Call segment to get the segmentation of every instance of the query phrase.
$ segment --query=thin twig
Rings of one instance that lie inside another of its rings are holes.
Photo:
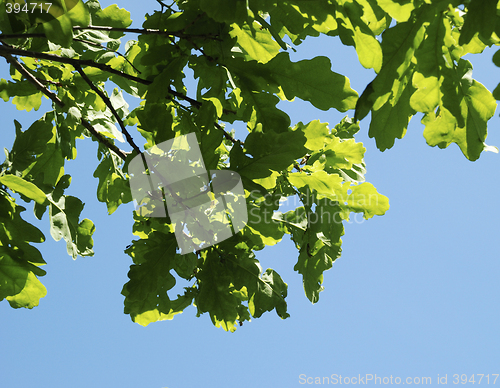
[[[61,101],[57,95],[52,92],[46,87],[35,77],[15,58],[12,56],[7,54],[3,56],[6,60],[6,61],[16,68],[20,73],[26,77],[28,81],[32,83],[35,87],[49,98],[56,104],[61,107],[64,107],[65,104]]]
[[[92,30],[107,31],[111,32],[115,31],[117,32],[134,33],[146,35],[157,35],[174,36],[180,38],[202,38],[220,41],[222,40],[216,35],[192,35],[186,34],[179,32],[172,32],[155,29],[124,28],[113,27],[103,26],[75,26],[72,31]],[[13,34],[0,34],[0,39],[11,39],[34,38],[40,37],[41,38],[46,38],[46,35],[43,33],[17,33]]]
[[[189,37],[185,37],[185,38],[197,51],[201,52],[201,54],[207,58],[210,62],[214,62],[215,60],[214,58],[206,54],[202,48],[197,46]]]
[[[149,85],[153,82],[123,72],[112,68],[108,65],[95,62],[91,60],[85,60],[62,57],[54,54],[48,54],[15,48],[9,45],[0,45],[0,56],[5,56],[11,54],[48,60],[72,65],[82,76],[93,90],[99,95],[110,109],[114,116],[116,117],[122,131],[130,144],[138,154],[142,153],[135,143],[111,104],[109,100],[92,82],[84,72],[82,66],[93,67],[145,85]],[[201,102],[191,98],[168,87],[168,93],[178,98],[185,100],[195,107],[200,108],[202,104]],[[228,138],[229,135],[215,121],[214,125],[225,133],[225,137],[232,141],[235,145],[236,141],[233,137]],[[236,113],[232,111],[224,109],[224,113]]]
[[[37,80],[44,85],[50,84],[59,87],[66,87],[66,86],[59,82],[56,82],[51,80],[47,80],[41,79],[37,77],[36,78]]]
[[[5,54],[10,54],[46,60],[69,64],[76,68],[78,66],[87,66],[96,68],[145,85],[150,85],[152,81],[145,80],[135,76],[127,74],[121,71],[114,69],[108,65],[101,63],[97,63],[92,60],[67,58],[59,56],[54,54],[50,54],[20,49],[10,46],[4,45],[0,45],[0,56],[5,56]]]
[[[97,47],[99,47],[109,52],[112,52],[117,54],[122,57],[139,73],[141,73],[124,55],[119,52],[108,48],[98,43],[97,43],[83,39],[77,38],[73,38],[74,41],[76,41]]]
[[[197,107],[195,108],[200,108],[202,104],[201,102],[191,98],[170,88],[168,89],[168,93],[176,97],[186,101],[190,103],[191,105]]]
[[[109,98],[96,86],[94,84],[89,78],[80,65],[76,65],[75,68],[82,77],[87,83],[93,91],[97,93],[105,103],[117,121],[123,134],[126,136],[127,141],[138,154],[143,154],[139,148],[135,143],[132,137],[126,128],[122,120],[113,106]]]
[[[219,130],[222,131],[223,134],[226,139],[231,141],[234,144],[240,143],[240,141],[235,139],[227,132],[225,130],[221,125],[216,122],[214,122],[215,127]]]
[[[9,55],[3,57],[18,70],[22,74],[39,90],[52,100],[56,104],[62,108],[65,108],[65,103],[59,99],[59,97],[45,87],[42,82],[53,83],[52,81],[46,81],[40,80],[35,77],[16,59]],[[106,147],[115,152],[118,156],[124,160],[126,159],[126,153],[108,140],[106,139],[98,132],[95,129],[91,124],[82,118],[81,121],[82,125],[89,130],[90,133],[96,137],[98,141],[105,145]]]
[[[74,31],[85,30],[97,30],[102,31],[134,33],[145,35],[157,35],[174,36],[180,38],[184,38],[188,37],[195,38],[202,38],[216,40],[221,41],[223,40],[214,35],[209,35],[205,34],[201,35],[191,35],[176,31],[172,32],[156,29],[127,28],[123,28],[103,26],[74,26],[73,29]],[[2,36],[0,34],[0,39]]]
[[[128,153],[127,153],[119,148],[114,144],[97,131],[95,129],[90,123],[82,118],[81,123],[99,142],[117,154],[121,159],[125,161]]]
[[[163,8],[165,7],[166,8],[173,12],[175,11],[173,10],[172,6],[170,6],[164,3],[164,2],[160,0],[155,0],[161,5],[162,9],[161,7],[161,12],[163,12]],[[174,1],[174,3],[172,5],[176,3]]]
[[[122,77],[126,79],[131,80],[144,85],[148,85],[152,84],[152,81],[146,80],[123,72],[115,69],[103,63],[98,63],[91,60],[68,58],[53,54],[50,54],[15,48],[9,45],[0,45],[0,56],[6,56],[6,54],[10,54],[46,60],[72,65],[75,69],[80,66],[84,66],[93,67]],[[169,87],[167,92],[176,97],[187,101],[191,104],[198,107],[202,106],[200,102],[174,90]],[[230,113],[235,113],[231,111],[227,111]]]

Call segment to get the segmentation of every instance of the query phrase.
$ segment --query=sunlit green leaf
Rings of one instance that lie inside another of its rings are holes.
[[[13,175],[5,175],[0,177],[0,183],[6,185],[11,189],[33,200],[38,203],[43,204],[46,202],[46,197],[45,193],[32,183],[25,180],[17,176]]]
[[[294,63],[290,61],[288,53],[281,53],[274,58],[269,64],[270,69],[274,73],[274,77],[283,90],[288,100],[292,100],[295,96],[307,101],[319,109],[326,110],[334,108],[342,112],[354,108],[357,98],[357,93],[350,88],[349,80],[345,77],[335,72],[331,71],[331,63],[329,59],[325,57],[317,57],[311,60],[304,60]]]

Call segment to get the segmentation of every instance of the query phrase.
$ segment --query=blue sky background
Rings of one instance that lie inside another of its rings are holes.
[[[48,241],[38,246],[46,261],[47,275],[41,279],[49,293],[34,310],[13,310],[5,300],[0,305],[0,387],[22,388],[41,387],[170,387],[290,387],[309,386],[299,376],[322,378],[334,374],[350,377],[369,374],[396,378],[432,377],[432,385],[437,385],[437,376],[448,376],[448,385],[454,385],[453,374],[490,374],[490,386],[499,372],[500,264],[498,259],[499,173],[500,154],[484,153],[477,162],[468,162],[455,144],[444,150],[427,146],[422,135],[423,128],[418,114],[412,121],[405,138],[396,142],[395,148],[382,153],[376,149],[374,140],[367,137],[369,117],[361,123],[362,129],[356,138],[366,146],[367,179],[383,194],[389,197],[391,208],[384,216],[345,225],[342,256],[325,275],[324,288],[318,304],[312,306],[304,294],[300,275],[292,270],[299,254],[288,239],[257,254],[263,268],[275,268],[288,284],[288,309],[291,317],[283,321],[273,312],[245,324],[232,334],[213,327],[208,314],[196,319],[193,305],[172,321],[154,323],[145,328],[134,323],[123,312],[122,290],[131,260],[123,251],[132,239],[132,204],[122,205],[114,215],[108,217],[105,204],[96,201],[97,180],[91,176],[97,165],[96,144],[87,139],[78,143],[78,159],[67,164],[66,171],[74,177],[68,194],[78,196],[86,205],[82,215],[96,223],[95,257],[72,259],[67,255],[64,241],[55,243],[50,236],[47,218],[37,221],[32,215],[32,205],[26,205],[25,217],[44,232]],[[292,60],[307,59],[320,55],[330,56],[333,70],[348,76],[354,89],[360,93],[375,74],[359,65],[354,48],[342,46],[337,38],[309,38],[291,54]],[[25,129],[43,114],[43,107],[37,112],[20,112],[10,103],[0,103],[2,122],[0,146],[10,148],[14,138],[14,119],[20,121]],[[345,114],[318,111],[307,102],[281,103],[294,123],[320,119],[334,126]],[[469,58],[474,66],[473,76],[491,90],[500,82],[500,71],[491,61],[494,49]],[[121,1],[119,5],[131,11],[135,26],[140,26],[143,13],[157,9],[157,1],[149,0],[143,2]],[[490,122],[487,144],[500,146],[498,111]],[[3,58],[0,62],[0,77],[8,79],[8,69]],[[114,2],[102,1],[103,7]]]

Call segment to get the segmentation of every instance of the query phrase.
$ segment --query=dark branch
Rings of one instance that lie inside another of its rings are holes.
[[[138,154],[142,153],[135,143],[108,99],[92,82],[84,72],[82,66],[94,67],[99,69],[145,85],[149,85],[153,82],[123,72],[112,68],[108,65],[95,62],[91,60],[85,60],[62,57],[57,55],[37,52],[15,48],[9,45],[0,45],[0,56],[8,57],[10,54],[48,60],[71,65],[76,69],[89,85],[105,102],[117,120],[123,133],[126,137],[128,142]],[[203,103],[191,98],[168,87],[168,93],[180,99],[187,101],[193,106],[199,109]],[[214,124],[218,129],[223,131],[225,137],[236,145],[237,141],[224,130],[216,121]],[[224,109],[224,113],[234,113],[236,112]]]
[[[105,26],[76,26],[72,28],[74,31],[83,30],[89,30],[110,31],[142,34],[143,35],[159,35],[172,36],[180,38],[202,38],[216,40],[222,41],[217,36],[211,35],[195,35],[185,34],[177,31],[173,32],[155,29],[126,28],[111,27]],[[0,39],[1,37],[4,35],[0,35]]]
[[[108,65],[94,62],[93,60],[77,59],[62,57],[54,54],[50,54],[15,48],[10,46],[0,45],[0,56],[4,56],[7,54],[17,55],[58,62],[72,65],[75,69],[79,66],[87,66],[96,68],[145,85],[149,85],[153,82],[131,75],[127,74],[121,71],[114,69]]]
[[[186,101],[190,103],[193,106],[197,108],[201,108],[202,104],[202,103],[185,95],[174,90],[172,90],[169,86],[168,91],[168,93],[176,97]]]
[[[227,132],[225,130],[221,125],[216,122],[214,124],[217,129],[221,131],[226,139],[231,141],[234,145],[235,144],[239,143],[239,141],[235,139]]]
[[[78,67],[85,66],[97,68],[106,72],[117,75],[144,85],[148,85],[152,84],[152,81],[146,80],[123,72],[112,68],[108,65],[101,63],[97,63],[91,60],[76,59],[63,57],[53,54],[49,54],[15,48],[11,46],[0,45],[0,56],[5,56],[10,54],[47,60],[71,65],[76,69]],[[169,87],[167,92],[176,97],[187,101],[191,104],[197,107],[201,106],[202,103],[174,90]]]
[[[45,87],[40,80],[35,77],[30,73],[27,70],[18,60],[8,54],[3,57],[12,65],[22,74],[39,90],[52,100],[57,105],[62,108],[65,106],[65,103],[59,99],[56,95]],[[125,160],[126,156],[125,152],[117,147],[117,146],[106,139],[98,132],[95,129],[91,124],[82,118],[81,121],[82,125],[101,143],[111,150],[115,152],[121,159]]]
[[[104,26],[75,26],[72,31],[93,30],[106,31],[113,32],[111,31],[130,33],[134,33],[146,35],[158,35],[171,36],[181,38],[202,38],[216,40],[221,41],[221,39],[216,36],[212,35],[192,35],[186,34],[179,32],[172,32],[154,29],[125,28],[110,27]],[[0,39],[11,39],[34,38],[38,37],[45,38],[47,36],[43,33],[18,33],[16,34],[0,34]]]
[[[163,1],[159,0],[155,0],[161,5],[162,9],[161,7],[161,12],[163,12],[163,8],[166,8],[173,12],[174,12],[173,8],[172,7],[174,3],[175,5],[175,2],[171,5],[170,6],[166,4]]]
[[[73,38],[74,41],[76,41],[90,45],[97,47],[99,47],[109,52],[112,52],[117,54],[122,57],[139,73],[141,73],[124,55],[117,51],[110,49],[109,48],[98,43],[97,43],[83,39],[77,38]]]
[[[64,107],[65,104],[59,99],[59,97],[52,92],[46,87],[35,77],[16,59],[10,55],[6,54],[4,57],[6,61],[16,68],[20,73],[40,91],[53,101],[56,104],[61,107]]]
[[[128,142],[137,153],[137,154],[141,154],[141,150],[139,148],[135,143],[132,137],[126,128],[122,120],[115,109],[111,103],[110,99],[98,88],[94,84],[88,77],[80,65],[76,65],[75,68],[82,77],[87,83],[93,91],[97,93],[105,103],[110,110],[117,121],[120,127],[122,132],[125,136]]]
[[[82,118],[81,123],[99,142],[117,154],[124,162],[127,156],[127,153],[119,148],[114,144],[102,135],[97,131],[95,129],[90,123]]]

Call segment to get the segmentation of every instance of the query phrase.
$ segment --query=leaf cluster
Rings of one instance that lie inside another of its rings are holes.
[[[249,218],[244,230],[211,247],[181,256],[170,217],[150,218],[134,213],[134,240],[125,251],[133,261],[123,289],[125,312],[140,325],[171,318],[193,304],[198,316],[208,312],[214,325],[233,332],[239,324],[273,310],[283,319],[287,318],[287,284],[274,269],[262,269],[255,253],[279,242],[288,234],[299,251],[294,268],[302,277],[306,297],[315,304],[323,288],[324,273],[340,255],[345,222],[353,211],[367,219],[387,212],[390,202],[365,180],[364,146],[355,140],[362,119],[371,113],[369,133],[382,151],[393,146],[396,138],[403,138],[411,116],[423,112],[424,135],[428,145],[444,148],[455,142],[467,158],[475,161],[486,147],[487,122],[495,113],[497,89],[493,94],[472,78],[472,64],[461,57],[499,43],[499,6],[497,1],[357,0],[330,1],[280,0],[178,0],[146,14],[141,28],[131,28],[130,12],[115,5],[102,9],[97,0],[59,0],[49,16],[8,13],[6,3],[0,4],[0,54],[11,64],[10,78],[0,80],[0,97],[23,111],[38,110],[44,97],[51,99],[52,108],[25,130],[15,121],[16,139],[1,167],[0,299],[7,299],[13,307],[34,307],[46,291],[37,278],[43,275],[41,254],[30,244],[44,241],[39,230],[22,220],[13,193],[34,204],[34,213],[40,220],[47,211],[52,238],[65,240],[70,257],[92,255],[94,223],[81,217],[84,205],[78,198],[64,194],[72,180],[64,171],[65,163],[77,157],[76,139],[95,140],[99,163],[93,175],[97,180],[97,200],[106,203],[109,214],[132,200],[128,167],[132,159],[162,142],[195,132],[207,170],[231,170],[241,175]],[[377,74],[359,97],[346,76],[334,72],[329,58],[322,56],[293,62],[288,53],[309,38],[322,34],[354,47],[361,64]],[[355,111],[333,127],[318,121],[293,123],[277,104],[299,98],[322,110]],[[280,204],[291,196],[300,200],[300,207],[281,213]],[[244,124],[249,133],[237,136],[229,127]],[[186,68],[194,72],[195,88],[185,79]],[[184,285],[181,295],[171,295],[178,281]],[[130,111],[127,101],[137,101]]]

